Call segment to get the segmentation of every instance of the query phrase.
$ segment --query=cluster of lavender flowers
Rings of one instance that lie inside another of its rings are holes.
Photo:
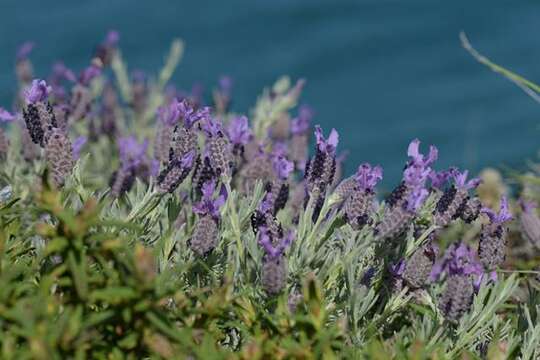
[[[60,188],[65,184],[84,146],[106,141],[110,146],[112,157],[118,160],[109,182],[110,197],[120,199],[131,190],[136,180],[155,184],[156,191],[163,196],[189,193],[184,198],[196,215],[189,246],[194,255],[204,259],[219,246],[223,213],[229,196],[226,189],[232,189],[249,199],[259,181],[263,186],[264,196],[251,216],[251,225],[261,250],[260,283],[269,295],[279,294],[288,284],[287,250],[294,245],[296,225],[302,212],[312,206],[312,222],[329,221],[321,215],[326,203],[355,231],[367,230],[382,247],[400,247],[409,230],[415,230],[416,239],[431,224],[435,229],[410,257],[397,259],[388,272],[400,289],[406,286],[412,291],[420,291],[436,280],[446,282],[446,287],[439,302],[440,309],[450,321],[456,321],[468,310],[475,292],[485,279],[496,282],[496,269],[503,264],[506,244],[506,224],[511,218],[506,199],[502,199],[499,214],[484,207],[473,191],[480,184],[478,179],[467,180],[468,171],[461,172],[455,168],[439,172],[432,167],[438,157],[437,147],[431,146],[427,154],[420,153],[420,140],[414,139],[408,147],[408,157],[401,182],[382,203],[377,200],[376,186],[383,176],[383,168],[362,163],[353,176],[340,180],[341,158],[337,153],[339,134],[334,128],[325,136],[320,126],[314,126],[314,153],[309,159],[309,146],[313,111],[307,106],[301,106],[296,117],[291,119],[286,112],[272,120],[260,135],[252,128],[248,117],[231,113],[232,80],[224,77],[213,94],[213,106],[206,105],[199,89],[188,94],[170,87],[161,99],[150,129],[154,137],[141,139],[126,129],[137,127],[123,124],[123,113],[130,112],[134,121],[153,108],[148,77],[140,72],[133,74],[129,84],[131,102],[125,106],[119,99],[117,90],[107,73],[116,56],[119,39],[117,32],[111,32],[97,48],[93,58],[78,78],[62,63],[56,64],[48,81],[33,78],[29,44],[24,44],[17,57],[17,72],[23,95],[11,113],[1,108],[0,121],[21,121],[21,139],[23,158],[30,162],[40,160],[42,147],[53,185]],[[443,229],[458,221],[471,224],[480,218],[482,223],[477,250],[464,243],[452,244],[439,259],[437,240]],[[528,205],[521,220],[528,236],[539,242],[538,218],[533,216]],[[304,81],[300,81],[285,94],[269,94],[270,101],[283,95],[296,101]],[[6,159],[9,146],[7,135],[0,131],[0,157]],[[435,205],[429,218],[422,218],[422,210],[428,207],[425,200],[431,197]],[[279,213],[286,210],[292,219],[287,230],[279,220]],[[104,87],[97,96],[92,86],[98,78]],[[74,134],[79,135],[72,145],[69,136]]]

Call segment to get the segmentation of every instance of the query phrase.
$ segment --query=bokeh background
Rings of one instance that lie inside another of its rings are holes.
[[[69,67],[80,70],[87,64],[93,48],[111,28],[121,33],[120,47],[131,69],[155,70],[161,65],[173,37],[181,37],[186,43],[185,56],[173,79],[179,87],[189,89],[197,81],[206,86],[207,96],[221,74],[228,74],[235,79],[233,110],[247,113],[262,89],[284,74],[309,80],[302,100],[316,110],[315,122],[326,128],[336,127],[341,133],[341,148],[350,151],[346,169],[351,173],[360,161],[379,163],[386,168],[385,183],[398,181],[405,158],[406,145],[417,136],[425,145],[436,144],[440,151],[439,168],[453,164],[469,168],[475,172],[486,166],[522,168],[528,159],[535,159],[538,148],[540,106],[509,82],[477,63],[460,46],[458,35],[464,29],[475,47],[493,60],[533,80],[540,81],[539,5],[537,1],[460,1],[312,0],[228,0],[224,1],[122,0],[0,0],[0,105],[11,105],[15,82],[13,70],[15,49],[22,41],[31,40],[37,44],[32,56],[37,75],[45,77],[54,61],[62,59]]]

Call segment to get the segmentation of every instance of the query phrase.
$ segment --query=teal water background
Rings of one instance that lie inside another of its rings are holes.
[[[348,149],[347,171],[351,173],[362,160],[385,166],[385,183],[398,181],[408,142],[417,136],[425,145],[436,144],[440,151],[439,168],[453,164],[469,168],[474,172],[485,166],[523,167],[527,160],[535,159],[539,144],[540,104],[535,103],[512,84],[474,61],[460,46],[458,35],[460,30],[465,30],[474,46],[493,60],[540,83],[540,4],[536,1],[467,1],[305,0],[244,1],[234,0],[211,1],[73,0],[0,0],[0,105],[10,105],[15,86],[13,70],[14,54],[18,44],[29,39],[37,43],[32,56],[38,76],[45,77],[53,61],[61,60],[78,71],[87,63],[95,44],[101,40],[108,29],[117,29],[121,34],[121,47],[131,69],[156,70],[160,65],[173,37],[181,37],[186,43],[186,54],[173,80],[179,87],[189,88],[198,81],[210,88],[221,74],[229,74],[235,79],[234,110],[247,112],[263,88],[283,74],[307,78],[303,102],[312,105],[316,112],[315,122],[326,128],[336,127],[341,133],[340,149]]]

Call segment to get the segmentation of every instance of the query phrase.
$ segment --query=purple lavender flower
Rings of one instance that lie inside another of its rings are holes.
[[[383,177],[383,169],[379,166],[372,167],[369,163],[365,163],[360,165],[355,176],[355,178],[360,189],[364,191],[372,191],[376,185]]]
[[[189,242],[189,246],[197,255],[202,256],[206,255],[214,249],[217,243],[218,231],[218,224],[220,217],[220,209],[226,202],[227,194],[223,186],[218,196],[214,198],[214,193],[216,184],[214,180],[204,183],[202,190],[203,194],[201,201],[193,205],[193,211],[199,215],[192,238]]]
[[[282,180],[286,180],[294,169],[294,164],[286,159],[286,157],[282,156],[277,156],[273,158],[272,162],[274,171],[278,177],[278,178]]]
[[[274,259],[279,257],[283,255],[285,251],[290,245],[294,239],[294,232],[290,231],[285,235],[278,239],[273,239],[266,227],[261,227],[259,234],[259,243],[262,247],[265,252],[265,257],[268,259]]]
[[[483,208],[482,213],[486,214],[490,220],[492,224],[502,225],[504,223],[510,221],[513,217],[509,210],[508,200],[507,200],[506,196],[502,196],[500,203],[500,207],[498,215],[492,210],[488,208]]]
[[[444,191],[444,192],[437,203],[435,213],[435,223],[440,226],[447,226],[453,220],[461,218],[467,222],[475,220],[479,213],[475,198],[471,200],[468,193],[470,189],[476,188],[480,184],[480,179],[476,178],[467,181],[468,171],[460,172],[455,168],[449,170],[450,175],[454,178],[454,184]]]
[[[181,119],[184,121],[184,126],[187,128],[191,128],[195,122],[201,121],[204,123],[210,122],[210,108],[206,107],[201,108],[196,110],[190,101],[184,98],[178,105],[178,111],[179,109]]]
[[[407,227],[410,223],[428,195],[428,191],[424,188],[426,180],[431,172],[430,165],[438,158],[438,151],[436,147],[430,146],[429,154],[426,156],[419,152],[420,141],[417,138],[410,143],[408,150],[408,155],[410,158],[403,173],[403,180],[399,186],[394,190],[386,201],[387,209],[383,218],[380,223],[376,225],[375,232],[379,238],[393,238],[401,234]]]
[[[75,159],[79,159],[80,157],[80,153],[87,141],[87,137],[83,136],[80,136],[74,140],[72,147],[73,157]]]
[[[434,188],[442,191],[445,187],[449,178],[451,177],[452,173],[452,169],[448,170],[440,171],[439,172],[432,170],[429,175],[429,179],[431,180],[431,186]]]
[[[173,193],[176,189],[185,179],[189,174],[193,166],[195,157],[195,151],[192,150],[183,155],[181,159],[171,158],[167,166],[159,175],[157,179],[159,187],[159,191],[163,193],[168,192]]]
[[[113,173],[110,183],[112,196],[117,197],[130,190],[136,177],[139,176],[143,178],[149,175],[152,164],[146,156],[146,152],[148,145],[148,141],[146,138],[140,145],[134,136],[130,136],[128,137],[123,137],[118,140],[119,155],[121,164],[118,170]]]
[[[410,143],[408,150],[408,155],[410,159],[403,173],[404,182],[408,189],[408,195],[406,199],[406,209],[411,212],[415,212],[422,204],[428,194],[427,190],[424,187],[426,181],[431,171],[430,165],[438,158],[438,151],[436,147],[432,145],[430,147],[429,153],[427,157],[420,153],[419,150],[420,141],[416,139]]]
[[[326,140],[324,137],[321,129],[318,125],[315,127],[316,145],[316,154],[306,166],[305,177],[307,185],[308,194],[315,199],[315,205],[313,215],[313,220],[317,219],[325,199],[327,188],[333,185],[336,168],[336,150],[339,140],[339,136],[334,128]]]
[[[56,62],[53,66],[52,83],[58,83],[62,80],[64,79],[71,82],[76,82],[76,77],[73,71],[66,67],[64,63],[59,61],[60,62]]]
[[[500,209],[498,214],[492,210],[487,208],[482,209],[482,212],[489,217],[490,223],[482,226],[478,250],[478,254],[481,262],[488,271],[492,271],[498,266],[502,265],[505,259],[506,243],[506,235],[508,230],[504,225],[504,223],[509,221],[513,218],[509,211],[507,198],[503,196],[500,202]]]
[[[35,104],[38,102],[46,102],[50,93],[53,89],[43,80],[36,79],[32,81],[32,86],[24,92],[25,98],[27,104]]]
[[[389,265],[388,270],[391,276],[391,288],[393,293],[397,293],[401,291],[404,285],[403,276],[406,266],[406,261],[403,259],[401,259],[397,262]]]
[[[0,107],[0,122],[10,122],[16,119],[16,115],[13,114],[4,109],[5,108]]]
[[[408,259],[405,270],[403,273],[403,278],[411,288],[423,288],[428,282],[432,268],[438,253],[438,247],[430,242],[416,250],[410,258]]]
[[[311,120],[313,116],[313,110],[308,105],[304,105],[299,108],[298,116],[292,120],[291,125],[291,133],[294,135],[299,135],[307,133],[309,129]]]
[[[218,119],[208,117],[202,124],[202,128],[207,136],[206,156],[209,158],[211,165],[216,174],[226,176],[226,177],[230,176],[230,169],[233,162],[232,155],[232,150],[228,139],[225,135],[222,125]]]
[[[111,61],[118,46],[120,36],[118,32],[114,30],[110,30],[107,34],[105,38],[97,47],[95,53],[95,57],[101,60],[104,65],[108,65]]]
[[[58,128],[53,128],[48,135],[45,145],[45,152],[47,164],[52,182],[57,187],[61,187],[65,184],[66,179],[71,173],[74,165],[72,151],[72,146],[67,134]]]
[[[18,49],[16,54],[16,58],[17,62],[21,61],[26,60],[32,51],[35,45],[33,42],[27,41],[20,45]]]
[[[282,291],[286,284],[287,280],[287,263],[284,254],[286,248],[290,246],[294,238],[294,233],[290,232],[278,238],[272,236],[270,232],[266,228],[262,227],[259,236],[259,243],[265,252],[261,274],[261,279],[262,285],[267,294],[274,295]]]
[[[493,282],[497,280],[497,275],[494,271],[486,273],[482,264],[478,259],[475,251],[467,245],[463,243],[454,243],[448,247],[443,258],[436,262],[432,269],[430,276],[430,280],[433,282],[439,280],[442,275],[451,276],[457,275],[470,277],[475,290],[478,291],[483,279],[487,278]]]
[[[343,209],[346,221],[356,230],[358,230],[368,223],[371,223],[371,216],[373,207],[374,189],[378,181],[382,180],[382,168],[379,166],[372,167],[369,163],[365,163],[360,165],[354,179],[354,186],[347,195]]]
[[[88,86],[93,79],[101,75],[102,69],[101,70],[101,65],[96,62],[92,62],[89,66],[82,71],[79,78],[79,82],[84,86]]]
[[[240,145],[242,146],[247,144],[252,138],[252,133],[249,127],[248,122],[248,118],[245,116],[239,116],[241,117],[236,117],[232,119],[227,129],[227,133],[233,145]]]
[[[449,322],[458,323],[460,318],[470,309],[473,300],[474,290],[470,277],[466,275],[450,275],[446,283],[446,287],[439,300],[438,307]]]
[[[193,205],[193,211],[200,215],[209,215],[218,220],[220,217],[220,209],[225,203],[227,196],[226,192],[222,190],[219,195],[215,198],[213,198],[214,193],[216,185],[216,182],[213,180],[204,184],[202,188],[202,197],[201,201]]]
[[[140,145],[134,136],[127,137],[123,137],[118,140],[118,145],[121,163],[125,166],[138,166],[144,160],[148,145],[148,141],[146,138]]]
[[[315,125],[315,132],[317,147],[321,152],[331,155],[335,155],[335,154],[339,140],[339,135],[335,129],[332,129],[327,139],[325,139],[323,135],[322,130],[319,125]]]
[[[171,127],[177,124],[181,114],[180,111],[180,103],[175,97],[168,106],[163,106],[159,107],[157,111],[158,117],[162,124]]]
[[[481,182],[481,178],[474,178],[467,181],[468,173],[467,169],[462,173],[458,170],[454,168],[452,169],[451,170],[451,174],[455,181],[455,184],[458,189],[463,189],[468,190],[476,188]]]

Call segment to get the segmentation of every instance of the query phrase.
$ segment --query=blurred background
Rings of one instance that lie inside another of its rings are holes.
[[[510,82],[476,62],[460,45],[458,34],[464,29],[475,48],[496,62],[534,81],[540,81],[540,45],[538,41],[539,7],[537,1],[425,1],[345,0],[245,0],[210,1],[58,0],[0,0],[0,104],[9,108],[16,86],[13,68],[17,46],[27,40],[35,41],[36,46],[31,56],[38,76],[46,77],[55,60],[62,60],[77,72],[87,65],[95,45],[101,41],[110,28],[120,31],[120,48],[131,70],[157,71],[174,37],[181,37],[186,43],[185,55],[174,77],[177,86],[189,90],[196,81],[205,86],[207,99],[221,74],[228,74],[234,78],[233,111],[248,112],[263,88],[270,85],[281,75],[308,79],[302,102],[311,105],[316,113],[314,120],[328,130],[334,126],[341,134],[340,148],[349,150],[346,168],[350,174],[362,160],[380,164],[385,168],[385,185],[390,186],[400,178],[408,142],[417,136],[424,145],[435,144],[441,150],[437,169],[454,164],[476,172],[486,166],[523,168],[527,160],[537,158],[540,106]]]

